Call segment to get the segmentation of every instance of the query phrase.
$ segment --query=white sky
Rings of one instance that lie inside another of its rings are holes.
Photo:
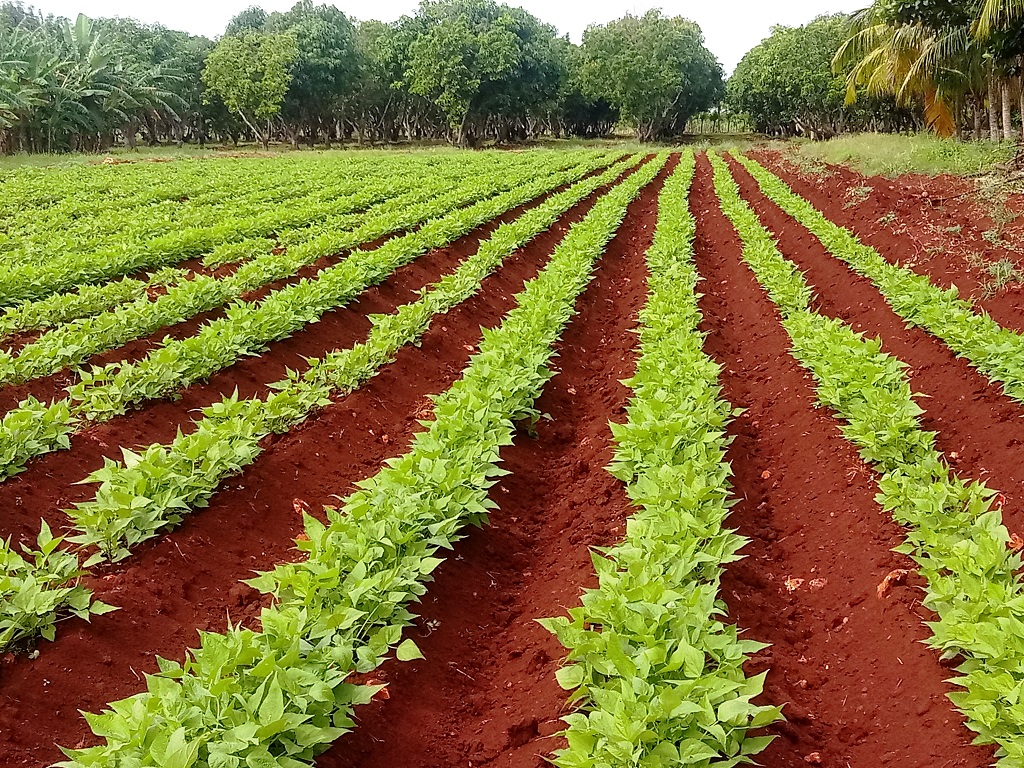
[[[638,15],[653,7],[659,7],[668,15],[681,15],[696,21],[703,29],[709,49],[716,54],[729,74],[744,53],[768,35],[772,26],[778,24],[790,26],[802,24],[823,13],[848,12],[870,5],[870,0],[785,0],[779,3],[767,0],[666,0],[647,2],[630,2],[622,0],[574,0],[567,2],[556,0],[503,0],[509,4],[521,5],[542,20],[552,24],[578,42],[586,25],[606,23],[629,12]],[[26,4],[45,12],[73,18],[79,12],[95,17],[130,16],[140,20],[211,37],[219,35],[231,17],[251,4],[254,0],[173,0],[169,2],[128,3],[123,0],[27,0]],[[351,16],[361,19],[371,18],[390,21],[415,10],[418,0],[376,0],[372,3],[334,0],[334,4]],[[286,10],[295,0],[255,0],[267,11]]]

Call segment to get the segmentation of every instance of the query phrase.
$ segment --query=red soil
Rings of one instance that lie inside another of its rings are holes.
[[[696,259],[705,281],[701,303],[709,353],[723,366],[724,397],[745,412],[731,425],[735,506],[729,523],[751,540],[745,559],[727,568],[722,590],[731,617],[755,639],[772,644],[751,661],[750,672],[769,670],[764,701],[785,703],[788,722],[770,729],[780,736],[757,761],[768,768],[804,768],[819,757],[823,766],[977,767],[991,762],[991,750],[970,747],[972,737],[945,696],[953,687],[942,681],[951,674],[921,642],[928,636],[917,577],[880,599],[875,589],[894,568],[913,569],[913,561],[890,551],[904,539],[902,530],[875,503],[875,478],[840,432],[838,420],[824,408],[816,408],[812,379],[788,353],[790,343],[773,305],[742,260],[738,238],[716,203],[708,160],[701,156],[690,205],[698,221]]]
[[[135,557],[90,583],[98,598],[123,608],[86,624],[77,620],[61,626],[56,642],[40,644],[40,658],[7,657],[0,669],[0,753],[5,756],[4,766],[44,766],[59,758],[56,746],[88,744],[94,739],[76,710],[98,711],[108,702],[139,691],[141,674],[156,671],[155,655],[180,659],[183,648],[195,644],[198,629],[223,630],[229,611],[233,621],[250,620],[258,613],[262,598],[238,581],[296,556],[292,540],[301,530],[292,502],[298,497],[317,510],[350,491],[354,483],[376,471],[386,458],[403,453],[430,405],[427,396],[449,388],[481,339],[480,327],[494,327],[513,304],[513,296],[541,267],[568,227],[583,216],[597,199],[596,193],[566,213],[553,227],[507,260],[502,268],[485,280],[480,293],[434,322],[419,347],[407,347],[376,378],[288,434],[268,441],[273,446],[237,478],[224,485],[208,509],[190,516],[180,528],[140,548]],[[259,377],[227,379],[226,392],[239,385],[244,396],[276,379],[287,364],[293,367],[314,341],[330,349],[346,346],[368,329],[367,314],[387,311],[414,298],[415,290],[454,268],[495,223],[409,265],[351,307],[286,342],[288,351],[244,361]],[[39,495],[23,507],[38,517],[46,492],[38,487],[54,480],[42,467],[65,472],[50,494],[78,492],[66,472],[105,431],[107,446],[153,442],[155,432],[173,430],[168,419],[187,417],[192,388],[178,404],[158,403],[140,413],[97,427],[69,453],[44,456],[28,472],[0,486],[0,495],[16,489]],[[230,377],[233,369],[217,376]]]
[[[289,370],[304,371],[308,368],[307,359],[322,357],[325,353],[363,341],[371,327],[369,315],[387,313],[416,298],[417,292],[446,273],[476,249],[477,244],[501,224],[540,204],[547,195],[510,211],[443,248],[433,250],[401,268],[379,286],[373,286],[346,307],[326,313],[321,319],[283,340],[272,343],[262,355],[244,358],[213,375],[209,381],[197,383],[180,392],[177,400],[154,401],[141,410],[91,427],[72,437],[71,451],[50,453],[30,461],[25,472],[0,485],[0,501],[9,512],[0,523],[0,538],[12,535],[27,543],[34,541],[41,516],[57,531],[68,526],[64,509],[93,495],[95,488],[77,483],[103,465],[104,458],[121,459],[121,448],[139,449],[157,442],[166,443],[173,439],[178,429],[189,433],[199,410],[238,390],[240,397],[265,396],[271,383],[281,380]],[[49,379],[71,376],[67,371]],[[12,388],[1,389],[0,398]],[[39,385],[43,379],[23,386]]]
[[[975,193],[976,183],[957,176],[906,175],[891,179],[879,176],[867,177],[846,166],[829,165],[823,174],[808,172],[788,161],[782,153],[762,150],[749,153],[835,222],[850,229],[891,263],[902,263],[946,288],[956,285],[962,296],[971,300],[1002,325],[1024,332],[1024,284],[1011,284],[986,299],[981,285],[989,276],[983,265],[1005,259],[1024,267],[1024,219],[1019,218],[1024,200],[1019,194],[1008,201],[1009,212],[1019,217],[1002,229],[1003,244],[994,244],[982,236],[998,226]],[[870,188],[870,196],[854,205],[849,195],[851,189]],[[980,259],[984,264],[971,263]]]
[[[358,727],[316,762],[322,768],[417,768],[484,765],[507,768],[543,768],[546,755],[562,744],[551,736],[560,730],[566,695],[554,680],[565,649],[535,620],[561,614],[578,602],[580,589],[596,585],[588,548],[615,544],[631,508],[623,486],[602,469],[613,458],[608,421],[622,414],[629,392],[620,381],[633,373],[636,315],[646,298],[645,254],[657,221],[657,195],[669,169],[665,169],[631,206],[621,229],[598,264],[596,277],[576,305],[579,312],[556,347],[558,374],[546,387],[537,408],[553,417],[538,424],[536,439],[521,433],[502,454],[503,468],[512,473],[492,490],[491,497],[499,506],[487,527],[471,532],[436,573],[411,635],[426,655],[425,661],[386,664],[376,677],[388,683],[389,696],[357,711]]]
[[[973,768],[992,763],[992,749],[969,746],[972,738],[946,697],[952,670],[923,645],[931,615],[919,604],[921,579],[914,574],[880,598],[876,588],[894,568],[914,569],[911,560],[892,552],[904,533],[875,503],[876,479],[842,435],[832,413],[815,405],[813,381],[792,357],[776,311],[741,259],[738,238],[716,204],[707,160],[701,156],[689,206],[699,221],[696,248],[708,352],[723,365],[723,395],[744,412],[730,426],[735,505],[730,523],[751,540],[744,560],[729,566],[722,585],[730,616],[750,637],[773,644],[750,662],[751,673],[769,669],[764,702],[786,704],[787,722],[770,729],[780,738],[757,760],[768,768],[875,766]],[[542,767],[555,748],[566,696],[553,679],[565,651],[534,619],[565,613],[595,581],[588,550],[616,542],[631,509],[623,487],[602,469],[611,458],[609,419],[621,419],[628,392],[620,381],[633,371],[636,313],[645,299],[645,252],[655,227],[657,194],[668,170],[633,203],[556,351],[559,373],[548,385],[538,407],[552,415],[501,453],[508,474],[491,494],[499,505],[487,527],[472,530],[435,574],[410,635],[424,649],[426,660],[385,664],[375,676],[388,684],[389,697],[357,710],[358,727],[318,760],[320,768]],[[375,379],[284,436],[268,440],[264,455],[216,494],[211,505],[90,583],[99,598],[123,607],[90,623],[69,620],[36,659],[7,656],[0,664],[0,765],[39,768],[60,758],[56,746],[94,742],[77,709],[92,711],[143,688],[140,676],[155,669],[155,654],[178,659],[200,629],[222,630],[227,620],[253,622],[264,599],[237,581],[297,555],[291,543],[301,523],[292,503],[298,498],[317,511],[407,447],[430,400],[455,380],[487,327],[498,325],[524,281],[536,274],[569,225],[587,212],[594,197],[576,207],[484,282],[482,292],[433,323],[421,346],[404,349]],[[76,437],[71,450],[33,460],[27,472],[0,485],[0,502],[8,511],[0,531],[18,536],[36,529],[39,516],[66,524],[60,510],[93,491],[73,484],[121,448],[170,440],[179,425],[191,429],[191,412],[238,387],[243,397],[260,394],[289,367],[365,338],[371,313],[391,311],[472,253],[485,227],[449,246],[425,255],[349,306],[183,393],[179,402],[159,402]],[[962,471],[1013,483],[1020,478],[1009,460],[1017,409],[924,333],[906,331],[869,286],[825,254],[810,235],[782,219],[741,180],[744,191],[823,294],[818,307],[882,337],[888,348],[912,361],[915,388],[937,395],[921,403],[946,455],[957,450]],[[1024,505],[1011,494],[1007,515]]]
[[[937,445],[960,475],[982,481],[1005,494],[1004,520],[1012,532],[1024,533],[1024,468],[1019,459],[1024,413],[1024,407],[1004,394],[1001,386],[992,382],[957,356],[940,340],[922,329],[908,327],[886,302],[874,285],[831,255],[814,236],[760,192],[755,181],[737,162],[730,163],[745,198],[778,240],[781,252],[799,266],[818,295],[814,310],[838,318],[871,337],[881,339],[883,350],[906,362],[913,391],[922,395],[918,402],[925,412],[921,418],[924,428],[936,432]]]

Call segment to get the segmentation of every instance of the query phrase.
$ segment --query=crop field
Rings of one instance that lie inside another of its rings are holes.
[[[1024,768],[1024,461],[1024,301],[977,253],[1009,253],[964,202],[919,178],[867,179],[839,166],[799,167],[777,152],[538,150],[516,151],[335,152],[14,169],[0,182],[0,768],[456,768],[673,768],[677,766]]]

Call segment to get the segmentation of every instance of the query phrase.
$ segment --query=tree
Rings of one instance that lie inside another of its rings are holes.
[[[422,3],[415,17],[406,17],[399,25],[397,37],[408,42],[403,64],[401,86],[432,101],[445,117],[455,140],[462,144],[472,144],[490,127],[500,140],[509,138],[517,129],[532,133],[531,119],[540,119],[555,109],[565,72],[555,30],[521,9],[498,4],[490,0],[442,0]]]
[[[296,37],[293,33],[274,34],[250,31],[238,36],[224,37],[208,57],[202,76],[209,89],[221,98],[228,109],[239,116],[256,136],[265,149],[269,147],[270,121],[279,114],[292,77],[291,69],[298,55]]]
[[[603,98],[591,98],[584,93],[581,71],[583,58],[579,47],[563,40],[565,47],[563,55],[567,65],[567,73],[559,98],[557,130],[575,136],[586,138],[594,138],[608,135],[620,120],[619,111],[613,107]]]
[[[715,105],[725,95],[722,66],[704,45],[702,32],[696,24],[681,17],[664,17],[659,11],[653,10],[640,17],[628,16],[604,26],[592,26],[585,31],[581,50],[580,79],[583,93],[593,100],[604,100],[634,124],[637,137],[644,141],[682,134],[690,117]]]
[[[975,136],[980,135],[984,105],[988,107],[989,137],[1013,137],[1011,119],[1013,90],[1018,90],[1024,52],[1024,4],[1017,0],[880,0],[856,16],[848,37],[835,57],[836,67],[849,67],[849,88],[864,87],[868,92],[891,93],[904,104],[922,100],[929,125],[940,134],[953,135],[968,112],[973,113]]]
[[[268,14],[261,7],[253,5],[240,12],[229,21],[224,32],[224,37],[240,37],[249,32],[260,32],[265,31],[268,19]]]
[[[775,135],[804,135],[814,138],[824,138],[852,128],[877,127],[896,128],[907,116],[892,103],[862,99],[859,108],[846,103],[847,84],[843,75],[833,70],[833,56],[846,37],[850,21],[846,15],[821,16],[805,26],[796,27],[774,27],[770,36],[746,54],[738,65],[728,84],[729,102],[736,110],[747,114],[758,131]]]
[[[42,19],[16,5],[0,6],[0,49],[4,52],[0,67],[0,144],[4,151],[59,151],[73,149],[96,149],[111,145],[117,133],[133,137],[136,122],[143,117],[174,116],[182,103],[173,88],[181,78],[170,63],[160,67],[130,54],[117,35],[124,31],[80,15],[73,24],[63,19]]]
[[[360,141],[397,141],[403,137],[409,140],[445,138],[449,131],[448,121],[432,100],[409,89],[406,82],[406,72],[409,56],[409,47],[420,30],[414,17],[405,17],[397,22],[390,24],[374,21],[362,22],[357,29],[357,54],[359,65],[359,82],[355,99],[352,103],[352,126]]]
[[[297,147],[299,133],[306,130],[312,143],[316,134],[322,130],[329,142],[330,133],[329,126],[344,111],[346,104],[354,98],[359,76],[359,66],[355,27],[345,14],[332,5],[314,5],[311,0],[300,0],[288,12],[271,14],[265,28],[272,32],[295,34],[297,57],[291,70],[292,76],[283,105],[283,112],[293,146]]]

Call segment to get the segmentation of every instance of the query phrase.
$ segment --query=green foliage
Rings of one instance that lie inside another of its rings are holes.
[[[995,492],[976,482],[967,482],[951,472],[935,445],[935,433],[924,431],[903,362],[882,352],[880,340],[865,338],[840,321],[811,312],[809,287],[802,296],[791,291],[796,267],[781,254],[755,214],[743,200],[725,164],[715,156],[715,181],[722,206],[743,240],[744,256],[784,317],[783,323],[793,342],[793,355],[816,377],[818,398],[843,420],[843,433],[879,474],[879,501],[907,531],[907,541],[896,550],[912,557],[927,583],[923,605],[939,617],[928,625],[934,635],[927,642],[947,660],[962,659],[953,682],[964,689],[949,696],[966,717],[967,726],[979,733],[978,743],[998,745],[998,764],[1003,768],[1024,767],[1024,706],[1018,693],[1024,688],[1024,585],[1020,577],[1021,556],[1010,547],[1011,538],[994,503]],[[769,186],[769,194],[780,205],[791,203],[777,186]]]
[[[967,142],[935,136],[931,133],[897,134],[863,133],[836,137],[824,142],[802,143],[795,149],[802,156],[835,164],[850,165],[865,174],[893,177],[907,173],[973,175],[989,171],[996,165],[1007,162],[1013,157],[1014,145],[1006,142]]]
[[[9,541],[0,543],[0,652],[30,641],[39,636],[53,641],[58,620],[72,616],[88,620],[90,615],[100,615],[115,609],[105,604],[91,599],[91,592],[79,583],[79,578],[84,574],[75,555],[60,549],[62,538],[53,536],[48,525],[43,520],[37,540],[37,550],[24,548],[24,557],[12,549]]]
[[[352,708],[371,699],[377,689],[345,682],[350,673],[373,671],[396,645],[407,658],[415,655],[409,645],[400,645],[402,629],[412,621],[408,605],[422,596],[441,549],[450,547],[466,524],[484,522],[492,505],[487,492],[500,476],[500,449],[511,443],[516,421],[535,414],[534,404],[551,373],[552,345],[574,312],[575,301],[588,283],[593,265],[624,216],[628,204],[664,163],[665,157],[647,165],[603,197],[583,220],[572,227],[538,277],[529,282],[499,328],[488,332],[461,379],[435,401],[435,419],[414,440],[410,452],[394,460],[345,499],[341,510],[328,510],[328,525],[306,516],[306,540],[298,542],[308,559],[284,565],[250,582],[278,599],[261,613],[262,631],[232,628],[224,634],[202,633],[200,646],[181,664],[162,660],[160,674],[147,677],[147,691],[113,704],[104,714],[87,716],[91,729],[105,741],[97,747],[68,751],[67,767],[180,765],[303,767],[353,725]]]
[[[256,32],[248,32],[239,37],[231,36],[223,38],[209,55],[203,70],[203,82],[221,98],[229,110],[239,115],[267,147],[268,136],[259,123],[274,117],[279,113],[292,77],[291,69],[298,55],[297,37],[292,33],[271,34]]]
[[[1009,397],[1024,403],[1024,334],[1001,326],[986,314],[976,311],[972,304],[959,298],[956,287],[944,290],[932,284],[927,276],[917,274],[908,268],[888,263],[875,249],[862,243],[849,231],[832,223],[807,201],[796,195],[779,179],[752,160],[740,157],[740,161],[754,175],[762,189],[788,213],[812,232],[832,253],[875,284],[895,312],[909,324],[923,328],[943,340],[953,351],[990,379],[1000,383]]]
[[[397,230],[419,228],[376,249],[354,251],[341,263],[274,293],[261,302],[236,302],[221,318],[204,325],[197,335],[169,340],[137,362],[112,364],[81,373],[80,382],[69,389],[68,398],[45,405],[31,397],[0,419],[0,471],[16,474],[30,457],[67,447],[70,435],[90,422],[108,420],[147,400],[171,396],[182,387],[205,378],[246,355],[260,351],[269,343],[286,337],[333,309],[346,304],[367,287],[382,281],[396,269],[429,250],[441,246],[514,207],[560,185],[577,180],[605,163],[605,153],[533,153],[519,157],[521,164],[509,167],[503,154],[479,155],[477,170],[494,163],[503,173],[473,175],[458,187],[416,205],[398,199],[387,217],[375,217],[350,231],[330,225],[289,246],[286,257],[305,264],[318,257],[352,249]],[[251,264],[238,271],[243,275]]]
[[[746,54],[739,63],[728,84],[729,101],[739,111],[749,115],[757,132],[790,135],[799,134],[819,138],[843,131],[853,115],[845,106],[845,82],[843,77],[832,72],[832,59],[844,38],[849,18],[841,14],[821,17],[802,27],[774,27],[770,36]]]
[[[10,3],[0,6],[0,50],[12,51],[0,59],[0,153],[27,151],[105,150],[119,141],[134,149],[142,137],[147,143],[257,139],[267,148],[272,140],[288,140],[292,145],[357,141],[361,143],[436,140],[475,145],[487,140],[502,143],[552,136],[604,136],[612,130],[621,111],[628,111],[647,138],[679,135],[690,116],[716,105],[722,95],[722,69],[703,46],[701,32],[693,23],[654,14],[617,22],[617,31],[594,31],[613,44],[590,47],[603,62],[599,81],[588,77],[595,89],[583,89],[578,46],[520,7],[489,0],[424,0],[413,14],[392,23],[354,21],[332,4],[300,0],[287,11],[268,13],[253,5],[232,19],[218,42],[124,19],[79,20],[73,27],[63,20],[45,19]],[[642,39],[630,42],[636,27]],[[69,43],[66,27],[78,38]]]
[[[228,22],[224,33],[224,37],[240,37],[250,32],[260,32],[265,30],[269,16],[260,6],[252,5],[237,14]]]
[[[128,23],[121,25],[99,24],[80,14],[73,23],[64,19],[40,18],[27,11],[14,15],[6,5],[0,12],[0,153],[18,150],[43,152],[95,148],[91,135],[106,133],[126,124],[135,125],[154,114],[171,117],[186,103],[187,89],[180,86],[187,63],[183,36],[158,28],[146,28]]]
[[[156,271],[147,281],[128,278],[98,286],[84,285],[72,293],[58,294],[33,302],[27,302],[11,308],[0,317],[0,336],[31,330],[41,330],[58,326],[100,313],[113,307],[143,297],[150,287],[175,285],[185,278],[187,272],[171,267]]]
[[[985,23],[990,15],[983,9],[993,3],[968,0],[880,0],[855,15],[847,36],[835,57],[835,66],[846,74],[849,100],[854,102],[860,89],[871,95],[890,94],[901,104],[922,103],[925,124],[941,137],[954,137],[962,126],[963,117],[973,111],[975,139],[981,138],[982,112],[988,100],[988,137],[993,140],[1012,137],[1011,81],[1019,74],[1023,29],[1021,16],[1002,18],[996,26]]]
[[[581,49],[578,76],[583,93],[593,99],[602,99],[621,112],[622,117],[634,123],[637,137],[642,141],[681,135],[690,117],[717,104],[725,93],[721,65],[705,47],[702,33],[697,25],[681,17],[665,17],[653,10],[640,17],[629,16],[602,26],[591,26],[585,32]]]
[[[423,159],[402,161],[403,174],[396,171],[395,159],[368,158],[355,160],[309,161],[286,164],[279,174],[257,166],[243,170],[226,165],[210,175],[225,186],[216,192],[185,201],[158,199],[152,206],[144,204],[138,208],[140,224],[124,226],[121,191],[134,192],[134,184],[115,182],[113,199],[102,205],[81,204],[11,230],[2,258],[11,268],[0,277],[0,305],[38,299],[88,283],[99,282],[144,269],[157,269],[177,264],[191,257],[207,254],[228,243],[275,234],[283,236],[316,223],[349,228],[354,220],[344,216],[363,210],[402,190],[402,178],[436,170],[439,162]],[[94,212],[84,227],[76,224],[85,214]]]
[[[360,65],[356,40],[356,28],[348,17],[332,4],[314,5],[312,0],[299,0],[288,12],[271,14],[266,20],[267,31],[291,32],[296,36],[297,56],[291,71],[292,77],[283,107],[291,117],[300,117],[326,119],[342,110],[356,92]]]
[[[170,288],[155,299],[143,289],[134,301],[61,326],[21,348],[16,354],[0,351],[0,381],[21,382],[85,362],[92,356],[216,308],[276,281],[289,278],[324,255],[314,250],[267,249],[267,239],[258,240],[259,247],[266,252],[250,260],[225,279],[199,275]],[[295,201],[286,208],[268,211],[268,216],[245,216],[241,207],[230,231],[233,236],[273,230],[279,239],[309,237],[310,226],[328,226],[338,231],[351,231],[367,220],[393,221],[394,213],[432,200],[458,181],[463,169],[452,166],[421,182],[413,165],[375,179],[356,176],[343,185],[329,189],[322,200]],[[39,303],[46,306],[69,300],[76,308],[80,303],[69,296],[59,295]],[[237,260],[239,250],[211,254],[215,260]],[[251,251],[252,240],[228,245],[244,245]],[[33,303],[16,308],[23,314]],[[290,229],[288,223],[304,225]]]
[[[417,301],[398,308],[394,314],[372,318],[374,325],[366,341],[312,362],[308,370],[270,386],[274,393],[266,399],[240,400],[234,395],[206,408],[196,430],[177,437],[169,446],[153,444],[141,456],[126,451],[124,463],[107,460],[104,467],[91,475],[87,481],[101,483],[94,500],[80,503],[69,514],[80,532],[73,541],[96,547],[113,560],[128,556],[133,546],[180,522],[193,508],[204,506],[223,480],[253,461],[261,451],[260,440],[272,432],[283,433],[312,414],[315,408],[330,402],[331,396],[349,394],[378,372],[405,345],[417,342],[432,321],[472,295],[485,277],[508,256],[551,225],[565,211],[604,184],[612,182],[638,157],[578,183],[497,229],[457,270],[429,289]]]
[[[746,736],[747,729],[766,725],[779,718],[779,708],[751,704],[751,698],[762,692],[763,675],[747,679],[742,668],[748,654],[764,646],[738,637],[736,628],[717,619],[726,609],[718,595],[722,566],[735,560],[745,540],[724,527],[730,504],[725,429],[733,409],[720,395],[718,366],[704,353],[696,289],[699,278],[691,256],[696,224],[687,207],[687,195],[693,173],[693,155],[687,152],[660,194],[657,231],[648,253],[650,298],[641,314],[640,353],[636,374],[626,383],[633,391],[625,424],[611,424],[617,447],[610,471],[625,484],[638,511],[629,519],[624,542],[593,558],[600,586],[585,592],[581,607],[570,610],[570,617],[543,621],[570,650],[569,663],[557,676],[563,688],[576,689],[571,699],[583,709],[566,717],[568,746],[553,761],[561,768],[607,765],[735,765],[747,762],[772,739]]]
[[[436,0],[422,3],[415,17],[406,19],[400,34],[409,42],[407,52],[402,58],[402,76],[412,93],[429,98],[445,116],[460,141],[474,141],[475,123],[488,114],[510,115],[523,113],[532,114],[554,106],[564,75],[565,64],[555,28],[542,23],[524,10],[486,0]]]

